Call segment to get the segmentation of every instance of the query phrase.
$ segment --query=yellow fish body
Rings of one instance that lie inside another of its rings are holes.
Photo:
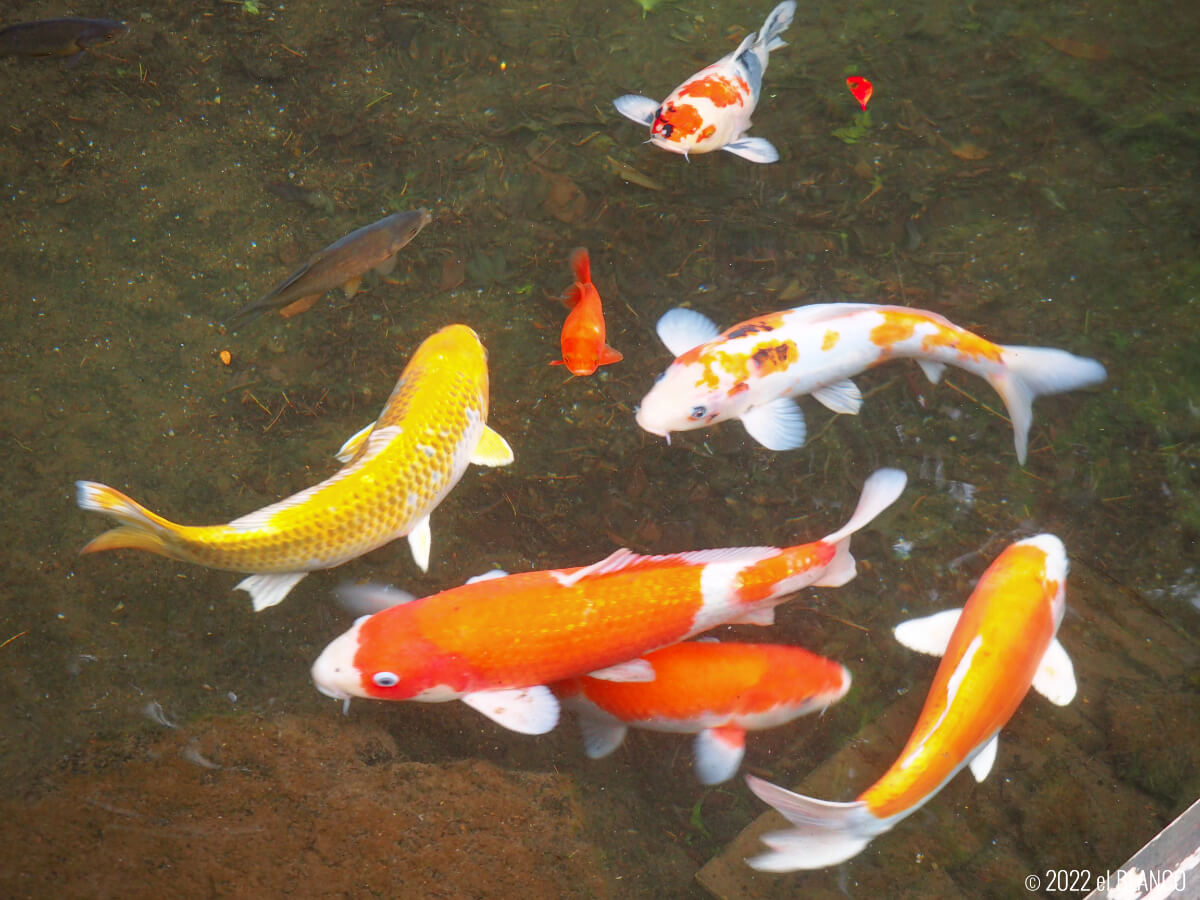
[[[337,566],[407,534],[416,563],[427,570],[430,545],[429,515],[464,474],[468,464],[507,465],[514,457],[504,439],[486,425],[489,395],[486,351],[473,330],[463,325],[450,325],[424,341],[402,373],[378,419],[349,439],[336,456],[347,464],[328,479],[290,497],[220,526],[180,526],[152,513],[122,493],[96,482],[77,481],[77,501],[80,508],[106,513],[122,524],[90,541],[82,553],[133,547],[206,567],[252,574],[236,586],[250,594],[256,611],[279,603],[308,572]]]

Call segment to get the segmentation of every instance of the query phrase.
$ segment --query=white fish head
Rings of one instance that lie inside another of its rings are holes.
[[[1064,544],[1057,536],[1047,533],[1042,533],[1018,542],[1012,546],[1027,545],[1035,547],[1045,554],[1044,568],[1042,574],[1043,584],[1055,586],[1054,595],[1050,598],[1051,612],[1056,633],[1065,613],[1066,593],[1066,582],[1069,571],[1069,559]]]
[[[336,699],[347,700],[353,697],[367,697],[371,696],[363,689],[361,674],[355,662],[359,641],[359,633],[364,622],[370,616],[361,616],[350,629],[329,643],[312,665],[311,675],[318,691],[325,695]]]
[[[643,398],[636,413],[637,424],[647,432],[668,438],[671,432],[695,430],[739,416],[748,408],[751,391],[739,385],[733,377],[716,368],[716,362],[693,357],[691,352],[671,365]]]

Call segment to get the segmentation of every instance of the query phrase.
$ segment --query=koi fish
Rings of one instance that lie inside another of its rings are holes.
[[[654,673],[652,682],[617,682],[583,676],[550,685],[560,702],[577,713],[589,758],[601,758],[613,752],[622,742],[629,727],[665,732],[696,734],[694,745],[695,767],[699,780],[706,785],[721,783],[735,775],[744,754],[745,732],[779,726],[808,713],[822,710],[844,696],[851,684],[850,674],[842,665],[798,647],[764,644],[720,643],[701,640],[674,644],[641,657]]]
[[[106,19],[65,17],[14,24],[0,30],[0,57],[9,56],[47,57],[54,56],[69,56],[68,66],[73,65],[87,50],[110,43],[128,32],[128,27],[123,23]]]
[[[348,703],[351,697],[438,702],[459,699],[506,728],[526,734],[545,734],[557,724],[560,707],[548,684],[584,674],[616,682],[653,679],[653,668],[636,657],[726,623],[772,624],[774,606],[807,586],[840,586],[854,577],[856,570],[849,539],[898,498],[907,479],[902,470],[880,469],[867,479],[856,511],[842,528],[816,542],[783,548],[748,547],[645,556],[623,549],[590,566],[512,574],[490,573],[464,585],[409,602],[380,587],[342,589],[364,595],[379,612],[359,618],[349,630],[331,642],[312,665],[312,677],[319,692]]]
[[[1013,715],[1031,686],[1058,706],[1069,704],[1077,691],[1073,667],[1056,634],[1064,613],[1068,558],[1062,542],[1051,534],[1041,534],[1009,546],[986,570],[963,610],[951,610],[903,623],[894,630],[898,640],[910,648],[943,657],[912,735],[894,765],[854,802],[834,803],[805,797],[748,775],[749,788],[797,827],[761,838],[771,851],[747,861],[755,869],[778,872],[820,868],[842,862],[856,855],[871,841],[934,797],[966,765],[978,781],[985,779],[996,758],[998,733]]]
[[[859,102],[862,109],[865,113],[868,104],[873,94],[873,84],[867,79],[860,76],[849,76],[846,80],[847,85],[854,98]]]
[[[122,524],[90,541],[81,552],[134,548],[212,568],[252,574],[235,586],[250,593],[255,611],[277,604],[311,571],[335,567],[406,535],[416,562],[423,571],[428,568],[431,540],[429,516],[463,475],[469,463],[493,466],[510,464],[513,453],[502,437],[487,427],[488,381],[485,350],[474,331],[463,325],[447,326],[424,341],[405,368],[378,419],[351,437],[336,454],[346,465],[324,482],[221,526],[180,526],[154,514],[112,487],[88,481],[76,482],[79,507],[107,514]]]
[[[750,436],[770,450],[789,450],[803,445],[806,434],[804,415],[792,398],[808,394],[836,413],[858,414],[863,397],[850,377],[894,358],[914,358],[931,382],[938,383],[947,365],[953,365],[984,378],[999,392],[1012,422],[1017,461],[1024,465],[1035,397],[1100,384],[1107,375],[1102,363],[1053,348],[999,345],[988,341],[931,312],[906,307],[850,303],[806,305],[750,319],[720,334],[715,323],[696,311],[676,307],[658,321],[657,334],[677,358],[642,400],[635,419],[645,431],[668,438],[672,432],[698,429],[729,419],[740,419]]]
[[[235,329],[271,309],[279,309],[281,317],[288,318],[309,310],[327,291],[340,286],[347,298],[355,295],[366,272],[373,270],[380,275],[390,274],[395,267],[397,255],[433,218],[426,208],[396,213],[354,231],[318,252],[265,295],[262,299],[236,312],[229,320],[229,326]]]
[[[736,50],[697,73],[673,90],[661,104],[648,97],[630,94],[617,98],[613,104],[622,115],[651,129],[649,142],[665,150],[686,155],[722,149],[756,163],[772,163],[779,159],[778,151],[764,138],[746,136],[759,98],[770,51],[786,45],[779,35],[791,25],[796,8],[794,0],[786,0],[774,8],[759,31],[748,34]]]
[[[563,299],[571,309],[564,324],[561,335],[562,359],[554,361],[550,365],[565,365],[574,376],[592,375],[599,366],[622,361],[623,355],[606,344],[606,329],[600,297],[591,280],[589,254],[585,248],[577,248],[571,253],[570,262],[577,281],[564,295]]]

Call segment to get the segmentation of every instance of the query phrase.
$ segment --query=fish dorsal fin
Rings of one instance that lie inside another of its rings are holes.
[[[559,569],[550,572],[560,586],[569,587],[586,578],[608,575],[641,565],[679,564],[700,566],[712,563],[736,563],[748,565],[779,555],[781,551],[774,547],[739,547],[692,551],[673,554],[652,556],[640,555],[626,548],[619,549],[604,559],[568,574]]]
[[[894,628],[894,636],[904,646],[915,651],[941,657],[945,651],[962,612],[960,608],[947,610],[924,617],[905,621]]]
[[[414,561],[423,572],[428,571],[432,540],[429,516],[427,515],[416,523],[407,536]]]
[[[973,756],[968,765],[977,782],[984,781],[994,765],[998,748],[998,734],[994,734],[990,740],[985,743],[978,753]]]
[[[589,672],[588,677],[605,681],[624,683],[646,683],[655,681],[656,674],[652,664],[644,659],[638,658]]]
[[[495,569],[475,576],[469,577],[464,584],[470,584],[492,580],[500,578],[507,577],[509,573],[500,569]]]
[[[1077,688],[1072,662],[1060,642],[1055,638],[1050,643],[1033,678],[1032,687],[1054,704],[1064,706],[1073,701]]]
[[[603,713],[603,717],[584,712],[578,716],[579,726],[583,739],[586,755],[593,760],[609,756],[623,741],[627,732],[627,726]]]
[[[745,731],[738,726],[727,725],[699,731],[694,741],[695,771],[698,778],[704,785],[712,785],[726,781],[736,773],[740,765],[744,754],[745,740]]]
[[[308,572],[297,572],[295,573],[271,573],[251,575],[239,582],[234,589],[243,590],[250,594],[254,611],[259,612],[282,601],[297,583],[306,576]]]
[[[537,685],[532,687],[475,692],[464,695],[461,700],[466,704],[502,726],[518,733],[536,735],[548,733],[556,726],[559,716],[559,703],[551,691],[545,685]]]
[[[512,463],[514,459],[513,451],[505,439],[491,428],[485,425],[479,441],[470,458],[470,462],[477,465],[492,466],[504,466]]]
[[[917,359],[917,363],[929,381],[934,384],[938,384],[943,376],[946,366],[942,363],[930,360]]]
[[[669,351],[677,357],[695,347],[717,338],[720,334],[719,328],[712,320],[695,310],[679,307],[669,311],[660,318],[656,326],[656,332]]]
[[[374,428],[376,423],[372,422],[347,439],[335,454],[335,458],[344,463],[349,463],[363,445]]]
[[[804,414],[795,402],[785,397],[781,397],[753,408],[740,417],[744,426],[751,437],[766,448],[775,451],[782,451],[797,448],[804,444],[806,436],[806,428]]]
[[[857,415],[861,408],[863,398],[860,390],[852,380],[846,379],[824,386],[812,392],[811,396],[823,405],[835,413],[852,415]]]
[[[652,124],[657,114],[659,103],[646,96],[629,94],[617,98],[613,102],[615,107],[620,114],[640,124],[648,126]]]

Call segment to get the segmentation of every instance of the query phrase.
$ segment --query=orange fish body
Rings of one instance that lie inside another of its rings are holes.
[[[770,871],[818,868],[838,863],[857,854],[872,839],[924,805],[965,765],[982,782],[995,761],[998,732],[1015,712],[1031,686],[1060,706],[1071,702],[1076,690],[1072,664],[1055,636],[1065,608],[1066,552],[1058,538],[1046,533],[1012,544],[995,560],[982,577],[963,610],[951,610],[901,624],[896,630],[897,639],[913,650],[944,654],[914,731],[894,765],[852,803],[832,803],[804,797],[749,776],[750,788],[797,827],[762,837],[771,851],[749,861],[754,868]]]
[[[616,680],[644,680],[654,674],[638,656],[725,623],[771,624],[774,606],[806,586],[839,586],[854,576],[855,566],[849,550],[849,538],[895,500],[903,489],[906,475],[897,469],[881,469],[868,478],[854,514],[843,528],[816,542],[785,548],[751,547],[643,556],[622,549],[591,566],[485,577],[422,599],[397,603],[360,619],[325,649],[311,669],[319,691],[345,701],[352,697],[433,702],[460,699],[510,729],[535,734],[550,730],[558,720],[558,704],[547,684],[584,674]],[[357,589],[387,603],[390,592],[381,588]]]
[[[589,758],[605,757],[621,744],[628,726],[669,733],[695,733],[696,773],[703,784],[721,783],[734,775],[744,754],[745,732],[779,726],[809,712],[820,711],[841,698],[850,687],[850,674],[842,665],[800,648],[780,645],[689,641],[665,647],[641,657],[653,669],[654,679],[646,682],[614,681],[582,676],[551,685],[559,699],[578,714]]]
[[[571,255],[571,265],[577,281],[562,298],[571,308],[563,327],[561,335],[562,359],[554,361],[550,365],[565,365],[574,376],[592,375],[599,366],[615,363],[623,359],[623,355],[606,344],[606,328],[600,296],[590,278],[590,259],[587,249],[577,248]]]

